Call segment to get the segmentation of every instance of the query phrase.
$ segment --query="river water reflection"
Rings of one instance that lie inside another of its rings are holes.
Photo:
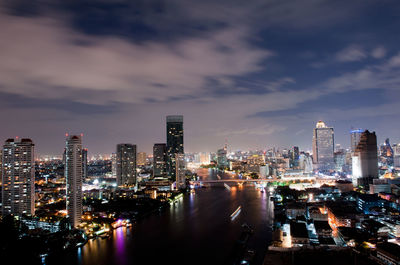
[[[91,240],[78,251],[56,260],[48,260],[47,264],[70,264],[97,265],[116,264],[120,265],[133,264],[232,264],[232,259],[235,243],[241,233],[241,224],[246,223],[254,227],[254,233],[249,242],[249,247],[256,250],[256,264],[261,264],[271,236],[272,213],[272,206],[267,193],[262,193],[252,184],[246,184],[242,186],[231,184],[230,191],[221,184],[205,188],[197,188],[195,194],[187,194],[178,202],[166,210],[158,214],[153,214],[134,224],[133,228],[126,228],[122,227],[115,230],[109,239],[101,239]],[[217,172],[210,169],[200,169],[198,173],[204,179],[217,179]],[[231,215],[236,209],[241,205],[241,212],[232,220]],[[232,178],[227,174],[219,173],[220,178]]]

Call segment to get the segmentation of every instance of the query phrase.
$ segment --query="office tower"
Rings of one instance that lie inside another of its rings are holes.
[[[354,152],[360,140],[361,135],[363,132],[363,130],[361,129],[355,129],[350,131],[350,137],[351,151]]]
[[[377,144],[375,132],[370,133],[367,129],[361,135],[359,143],[356,148],[352,158],[352,168],[353,172],[352,177],[354,187],[355,186],[361,186],[367,188],[373,181],[373,179],[378,177],[378,167],[377,148]]]
[[[318,165],[316,166],[321,169],[331,169],[334,164],[334,131],[332,127],[327,127],[323,121],[319,121],[314,129],[313,138],[313,163]]]
[[[83,164],[82,159],[82,141],[81,136],[75,135],[67,136],[66,140],[65,157],[65,173],[66,181],[67,209],[67,213],[72,227],[76,227],[80,224],[82,215],[82,177],[83,172],[82,167]]]
[[[344,167],[346,163],[346,152],[342,149],[343,150],[339,150],[334,153],[335,170],[341,172],[342,172]]]
[[[175,159],[177,154],[184,154],[184,148],[183,125],[183,115],[171,115],[166,117],[166,122],[167,144],[167,174],[172,180],[176,180],[176,163]]]
[[[217,164],[219,168],[223,169],[227,167],[228,165],[227,155],[227,151],[224,147],[223,149],[219,149],[217,152]]]
[[[145,152],[139,152],[138,154],[137,161],[137,165],[140,166],[144,166],[146,164],[146,160],[147,156]]]
[[[116,161],[117,169],[116,167],[117,181],[117,186],[131,186],[136,185],[136,145],[130,144],[118,144],[116,152]]]
[[[88,176],[88,159],[87,157],[88,153],[88,149],[82,149],[82,167],[83,179],[86,179]]]
[[[166,144],[162,143],[155,143],[153,147],[153,177],[166,177],[167,173],[166,171],[167,155],[167,151]]]
[[[295,147],[292,147],[290,154],[290,160],[291,168],[297,168],[299,165],[299,148],[297,146],[293,146]]]
[[[8,139],[3,146],[2,157],[2,217],[11,214],[20,216],[23,215],[35,215],[34,202],[35,198],[34,173],[34,145],[31,139],[21,139],[20,141],[12,139]]]
[[[185,155],[180,153],[177,153],[175,156],[176,168],[176,189],[185,189],[186,187],[186,179],[185,175],[186,167],[185,159]]]

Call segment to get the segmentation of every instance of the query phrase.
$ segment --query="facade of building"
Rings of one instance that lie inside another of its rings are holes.
[[[360,140],[361,135],[363,132],[363,130],[361,129],[355,129],[350,131],[350,143],[351,151],[353,152],[355,151],[358,144]]]
[[[166,177],[167,175],[166,169],[167,157],[167,151],[166,144],[162,143],[155,143],[153,147],[153,177]]]
[[[144,166],[146,163],[147,156],[145,152],[139,152],[137,156],[137,165],[140,166]]]
[[[353,155],[352,160],[352,178],[354,186],[360,186],[367,187],[374,181],[372,180],[378,177],[378,169],[377,146],[375,131],[371,133],[367,130],[361,134],[359,143],[356,148]]]
[[[181,189],[185,189],[186,187],[186,182],[185,171],[186,173],[185,155],[183,154],[176,154],[175,160],[176,162],[176,187],[178,190]]]
[[[34,204],[35,197],[34,174],[34,145],[31,139],[22,139],[19,141],[12,139],[8,139],[3,146],[2,155],[2,165],[1,169],[2,181],[2,215],[4,216],[10,214],[21,216],[22,215],[34,215],[35,211]]]
[[[228,165],[227,154],[227,150],[224,148],[217,150],[217,164],[219,168],[226,168]]]
[[[166,117],[166,121],[167,155],[167,171],[168,177],[175,181],[176,177],[176,163],[175,159],[177,154],[184,154],[184,142],[183,119],[183,115],[170,115]]]
[[[80,224],[82,215],[82,176],[83,172],[82,167],[82,141],[81,136],[74,135],[70,136],[67,136],[66,142],[65,155],[65,167],[66,187],[66,191],[67,199],[66,204],[67,212],[70,222],[73,227],[76,227]]]
[[[332,127],[327,127],[323,121],[319,121],[314,129],[313,138],[313,163],[318,165],[316,166],[323,169],[325,168],[329,169],[333,167],[334,163],[334,131]]]
[[[136,145],[130,144],[124,143],[126,144],[118,144],[116,152],[116,166],[117,186],[121,187],[124,186],[131,186],[136,185],[136,156],[137,152]]]
[[[84,148],[83,150],[82,148],[82,163],[83,177],[85,180],[88,176],[88,149]]]

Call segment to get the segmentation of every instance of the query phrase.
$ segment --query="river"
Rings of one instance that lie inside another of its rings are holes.
[[[262,193],[253,184],[237,185],[231,185],[230,191],[221,184],[209,187],[196,189],[195,194],[189,193],[168,209],[158,214],[153,214],[139,221],[131,228],[122,227],[115,230],[109,239],[100,239],[91,240],[77,251],[55,260],[48,260],[45,264],[63,264],[98,265],[159,264],[232,264],[232,256],[234,256],[235,244],[242,231],[241,225],[247,222],[255,231],[249,242],[249,248],[256,250],[256,264],[262,264],[264,255],[271,238],[272,210],[272,205],[266,192]],[[200,169],[198,173],[202,179],[217,179],[217,171],[210,169]],[[231,219],[231,214],[241,205],[241,210],[235,219]],[[231,178],[230,174],[218,173],[220,178]]]

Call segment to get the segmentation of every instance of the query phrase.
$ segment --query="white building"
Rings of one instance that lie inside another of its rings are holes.
[[[82,209],[82,147],[81,136],[74,135],[67,137],[66,141],[65,158],[65,171],[66,183],[67,205],[67,212],[70,222],[73,227],[77,227],[81,223]]]

